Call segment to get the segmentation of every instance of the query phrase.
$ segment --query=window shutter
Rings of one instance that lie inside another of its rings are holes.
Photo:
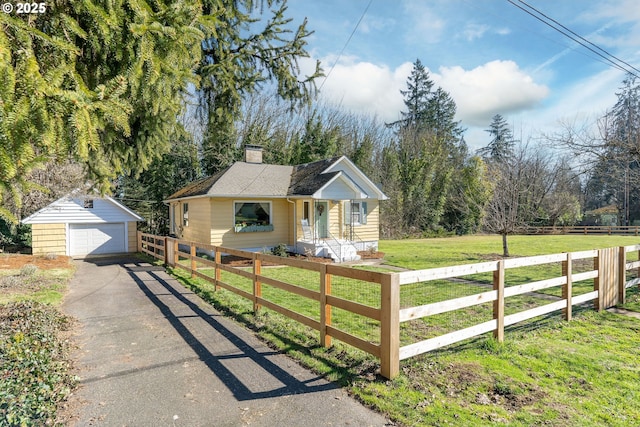
[[[344,207],[344,221],[345,225],[349,225],[351,222],[351,201],[347,201],[343,203]]]
[[[367,224],[367,215],[368,213],[367,202],[361,202],[361,220],[360,218],[361,224]]]

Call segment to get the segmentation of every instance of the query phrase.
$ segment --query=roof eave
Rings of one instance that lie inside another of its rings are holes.
[[[349,158],[344,155],[340,157],[321,173],[326,173],[331,172],[332,167],[339,163],[344,161],[348,164],[350,168],[357,172],[360,176],[371,188],[376,194],[378,200],[388,200],[388,198],[378,187],[375,183],[369,179],[367,175],[362,172]],[[368,193],[365,191],[367,195]]]

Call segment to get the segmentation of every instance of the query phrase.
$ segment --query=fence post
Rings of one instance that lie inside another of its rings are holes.
[[[258,312],[261,307],[258,302],[258,298],[261,298],[262,294],[261,293],[261,283],[258,278],[261,273],[261,261],[259,258],[257,253],[253,253],[252,257],[253,259],[253,295],[254,299],[253,304],[254,314]]]
[[[618,266],[618,303],[623,305],[626,301],[626,255],[625,246],[619,247]]]
[[[640,267],[638,267],[636,271],[636,277],[639,278],[640,278]],[[640,260],[640,250],[638,250],[637,253],[637,259]],[[640,282],[638,285],[638,289],[640,290]]]
[[[137,251],[139,252],[143,252],[142,249],[142,232],[138,230],[137,231]]]
[[[174,255],[172,267],[179,263],[179,256],[178,251],[179,253],[179,246],[178,239],[174,239],[173,242],[174,247],[174,251],[173,253]]]
[[[602,289],[602,280],[601,278],[603,273],[602,268],[601,262],[602,256],[602,250],[598,249],[596,258],[594,258],[594,270],[598,270],[598,274],[596,278],[594,278],[594,291],[598,292],[597,298],[594,301],[594,310],[598,311],[602,310],[603,293],[601,287]]]
[[[380,329],[381,333],[380,344],[381,375],[389,379],[395,378],[399,373],[400,324],[399,320],[400,302],[400,294],[399,273],[390,273],[382,276],[381,284],[381,316]]]
[[[562,297],[566,302],[566,308],[563,309],[563,316],[566,321],[572,321],[572,258],[571,253],[566,253],[567,259],[562,262],[562,275],[566,277],[566,284],[562,288]]]
[[[327,334],[327,326],[330,326],[332,321],[332,309],[331,305],[327,304],[327,295],[331,295],[331,274],[327,272],[327,265],[323,264],[321,268],[320,275],[320,343],[322,346],[327,348],[331,346],[332,342],[332,337]]]
[[[496,321],[496,328],[494,331],[494,338],[500,342],[504,342],[504,279],[505,273],[504,264],[504,260],[499,260],[497,270],[493,272],[493,289],[497,291],[497,297],[493,304],[493,317]]]
[[[191,278],[192,278],[196,275],[193,273],[197,270],[197,266],[195,258],[196,254],[196,247],[194,243],[190,243],[190,256],[191,264],[190,262],[191,272]]]
[[[169,263],[168,243],[168,237],[165,236],[163,240],[164,241],[163,246],[164,261],[163,262],[166,267]]]
[[[214,290],[219,292],[220,288],[220,287],[218,283],[221,279],[221,271],[219,265],[220,267],[221,261],[221,253],[219,249],[219,247],[215,247],[215,281]]]

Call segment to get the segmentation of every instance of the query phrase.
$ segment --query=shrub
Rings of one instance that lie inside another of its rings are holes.
[[[17,276],[9,275],[11,276],[5,276],[1,278],[0,279],[0,287],[7,288],[15,288],[19,286],[23,281]]]
[[[54,423],[58,404],[68,396],[76,384],[76,380],[71,374],[68,360],[69,343],[61,337],[61,332],[70,329],[70,319],[60,313],[50,306],[33,302],[20,302],[0,306],[0,393],[0,426],[13,426],[50,425]]]
[[[281,243],[271,249],[271,253],[274,255],[284,257],[288,257],[288,248],[286,244],[282,243]]]
[[[30,264],[25,264],[20,270],[20,275],[23,276],[32,276],[38,271],[38,267],[36,265]]]

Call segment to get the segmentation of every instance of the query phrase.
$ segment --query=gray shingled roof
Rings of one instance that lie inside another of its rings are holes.
[[[281,197],[312,194],[329,180],[336,173],[320,174],[339,158],[335,158],[296,166],[288,166],[237,162],[231,166],[213,175],[191,183],[170,196],[167,200],[204,195],[215,196],[248,196]]]
[[[322,160],[310,163],[294,166],[288,195],[292,196],[297,195],[312,195],[326,184],[332,178],[340,172],[321,173],[325,170],[339,159],[339,157],[335,157],[330,159]]]
[[[167,200],[206,195],[214,197],[234,197],[238,196],[251,197],[276,197],[309,196],[314,194],[324,186],[340,172],[322,173],[341,158],[335,156],[334,158],[293,166],[261,164],[238,162],[216,174],[191,183],[170,196]]]

